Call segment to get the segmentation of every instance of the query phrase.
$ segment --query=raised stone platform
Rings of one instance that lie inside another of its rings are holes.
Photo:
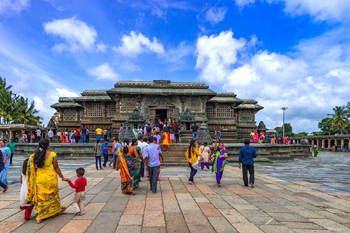
[[[255,162],[271,162],[275,160],[292,160],[296,158],[306,158],[312,155],[308,146],[297,144],[298,145],[291,144],[287,145],[283,144],[250,144],[256,148],[258,156]],[[50,146],[51,150],[56,152],[58,156],[67,158],[76,159],[80,157],[93,157],[93,143],[85,144],[79,143],[73,144],[65,143],[67,144],[51,143]],[[165,166],[187,166],[187,162],[185,158],[185,153],[188,148],[188,144],[180,143],[172,143],[169,147],[169,152],[162,151],[165,161]],[[229,162],[238,162],[239,151],[244,145],[240,143],[225,143],[225,146],[228,152],[229,158]],[[18,143],[16,149],[16,154],[25,155],[31,155],[36,149],[38,144],[32,143]],[[110,143],[111,148],[112,143]]]

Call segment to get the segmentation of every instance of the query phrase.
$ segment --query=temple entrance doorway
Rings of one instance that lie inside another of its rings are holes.
[[[156,112],[156,117],[158,117],[163,123],[164,121],[167,117],[167,110],[165,109],[157,109]]]

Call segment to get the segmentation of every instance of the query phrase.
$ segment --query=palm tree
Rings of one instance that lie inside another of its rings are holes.
[[[17,102],[19,98],[20,97],[12,92],[12,91],[4,89],[0,89],[0,114],[4,119],[4,121],[8,124],[13,120],[18,118],[20,115],[20,110],[18,107]]]
[[[344,106],[347,110],[346,109],[347,113],[347,117],[350,118],[350,102],[346,102],[348,103]]]
[[[331,118],[332,128],[336,127],[339,131],[340,129],[340,134],[342,134],[342,132],[349,124],[349,119],[347,118],[348,114],[348,111],[344,109],[346,108],[342,106],[335,106],[337,107],[333,108],[334,114],[326,114],[332,117]]]
[[[1,98],[5,96],[9,97],[8,96],[9,94],[12,95],[9,93],[11,88],[12,88],[12,85],[7,86],[6,79],[1,77],[0,78],[0,96]],[[4,109],[9,108],[1,105],[0,105],[0,112]],[[0,123],[1,125],[3,115],[4,114],[0,113]],[[4,120],[5,122],[5,119]]]
[[[29,105],[28,100],[28,98],[25,98],[21,96],[18,101],[17,103],[17,107],[18,107],[20,113],[17,119],[14,120],[14,123],[17,123],[35,125],[40,124],[42,119],[40,116],[35,116],[40,112],[36,109],[35,108],[35,103],[33,100]]]

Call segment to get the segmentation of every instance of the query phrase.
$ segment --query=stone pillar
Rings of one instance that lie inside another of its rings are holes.
[[[185,111],[185,105],[186,97],[185,96],[181,96],[179,97],[180,103],[180,108],[179,109],[180,113],[184,113]]]
[[[102,105],[102,115],[103,117],[107,117],[107,104],[105,101]]]
[[[114,99],[116,102],[116,114],[119,114],[120,112],[120,104],[121,96],[117,95],[116,95]]]
[[[14,139],[13,131],[11,130],[9,130],[9,136],[8,140],[12,139],[13,138]]]
[[[76,120],[79,121],[80,121],[80,110],[78,109],[76,109]]]
[[[321,148],[324,149],[325,147],[325,139],[322,139],[322,143]]]
[[[313,149],[314,147],[314,139],[311,139],[311,145]]]
[[[168,118],[173,117],[174,119],[174,113],[173,115],[174,110],[174,106],[169,106],[170,113],[170,117]]]
[[[328,139],[328,149],[332,148],[331,147],[331,139]]]
[[[151,122],[152,122],[152,121],[154,118],[154,106],[149,106],[149,118]]]
[[[232,105],[230,106],[231,112],[231,118],[234,118],[234,105]]]
[[[320,148],[320,140],[319,139],[315,139],[317,140],[317,148]]]
[[[344,139],[341,139],[341,149],[344,145]]]
[[[218,103],[214,103],[213,114],[214,117],[217,117],[217,115]]]

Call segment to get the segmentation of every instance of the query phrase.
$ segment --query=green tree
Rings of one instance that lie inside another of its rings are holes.
[[[11,121],[18,118],[20,115],[20,109],[18,109],[17,100],[18,102],[19,96],[15,95],[12,91],[4,89],[1,89],[0,92],[0,114],[4,120],[5,123],[10,124]]]
[[[285,128],[285,136],[291,137],[295,136],[294,135],[292,128],[292,125],[291,127],[290,123],[286,123],[284,124]],[[280,134],[278,135],[283,135],[283,127],[276,127],[274,129]]]
[[[14,123],[18,123],[34,125],[40,124],[42,119],[40,116],[35,116],[40,112],[36,109],[35,108],[35,103],[33,100],[30,104],[28,101],[28,98],[25,98],[21,96],[17,103],[18,108],[20,113],[18,118],[14,120]]]
[[[318,124],[318,128],[319,127],[321,131],[321,135],[333,135],[337,132],[336,131],[333,127],[332,129],[332,118],[326,117],[327,118],[323,118]]]
[[[295,137],[301,137],[306,136],[309,134],[306,132],[302,132],[294,134]]]
[[[343,130],[349,125],[349,120],[348,118],[349,112],[345,107],[341,106],[337,106],[333,108],[334,114],[328,114],[326,115],[332,116],[331,119],[332,128],[336,127],[335,128],[340,131],[340,134],[343,134]]]
[[[39,111],[35,109],[35,105],[34,101],[29,104],[28,99],[14,93],[11,91],[12,86],[10,85],[8,86],[5,78],[0,77],[0,124],[3,118],[4,123],[8,124],[13,123],[24,123],[29,124],[36,125],[41,122],[42,118],[36,115]]]

